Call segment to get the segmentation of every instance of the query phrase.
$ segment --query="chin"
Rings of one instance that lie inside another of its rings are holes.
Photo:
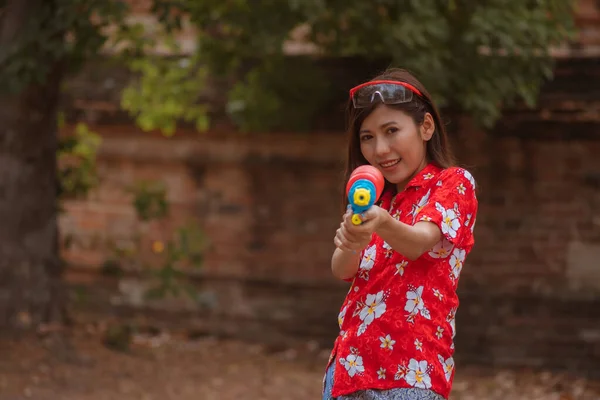
[[[410,175],[411,174],[407,172],[402,169],[401,170],[390,173],[383,172],[383,174],[386,180],[392,184],[396,185],[405,182],[409,179]]]

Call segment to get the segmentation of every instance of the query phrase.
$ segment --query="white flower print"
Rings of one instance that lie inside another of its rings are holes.
[[[418,361],[414,359],[410,359],[408,367],[408,372],[405,377],[406,382],[411,386],[423,389],[428,389],[432,386],[430,377],[428,371],[428,366],[426,360]]]
[[[363,322],[359,328],[357,334],[359,336],[366,331],[367,326],[372,323],[375,318],[378,318],[385,313],[386,309],[386,304],[384,300],[384,293],[385,292],[381,291],[376,294],[367,294],[365,304],[357,304],[357,308],[359,317]]]
[[[352,377],[358,373],[360,374],[365,371],[363,364],[363,358],[356,353],[351,353],[345,358],[339,358],[339,362],[344,366],[350,377]]]
[[[472,186],[473,190],[474,189],[476,188],[476,184],[474,178],[470,172],[466,170],[463,170],[464,177],[469,181]]]
[[[396,209],[393,213],[392,216],[394,219],[399,220],[400,220],[400,219],[402,212],[400,209]]]
[[[423,177],[425,180],[429,180],[433,178],[435,176],[431,173],[426,173],[428,174],[424,174]]]
[[[422,301],[423,286],[419,286],[421,287],[415,289],[410,287],[406,294],[407,301],[405,306],[405,310],[409,313],[407,320],[412,323],[414,323],[414,318],[417,314],[421,314],[424,318],[430,319],[430,314],[424,304],[423,299]]]
[[[379,381],[380,380],[382,380],[386,378],[386,369],[382,368],[384,367],[379,367],[381,368],[377,371]]]
[[[394,251],[390,245],[386,242],[383,243],[384,254],[386,258],[390,258],[393,254]]]
[[[449,313],[447,317],[447,322],[451,325],[452,331],[452,338],[454,338],[456,333],[455,320],[456,308],[452,308]]]
[[[451,377],[454,367],[454,361],[452,357],[447,358],[449,359],[444,360],[443,356],[442,356],[438,354],[438,359],[441,364],[444,371],[445,377],[447,381],[449,381]]]
[[[369,272],[373,267],[375,262],[376,256],[376,245],[373,245],[366,249],[361,260],[359,268],[359,275],[362,279],[367,280],[369,279]]]
[[[437,329],[436,333],[436,337],[439,339],[442,339],[444,330],[441,326],[438,326]]]
[[[415,339],[414,343],[416,350],[421,351],[422,351],[422,348],[423,344],[418,338],[416,339]]]
[[[466,188],[463,184],[462,182],[457,186],[457,190],[459,194],[464,195],[466,192]]]
[[[472,216],[473,215],[469,213],[468,215],[467,213],[467,216],[464,226],[467,226],[468,227],[470,223]]]
[[[466,251],[458,248],[455,248],[450,259],[450,265],[452,268],[450,277],[454,280],[458,280],[460,273],[462,269],[466,254]]]
[[[413,219],[413,225],[414,223],[416,218],[420,211],[428,204],[431,191],[430,189],[420,200],[417,204],[412,204],[412,209],[409,215],[411,215]]]
[[[432,218],[428,216],[422,216],[420,219],[420,221],[424,221],[431,222],[432,220]]]
[[[338,316],[338,323],[341,330],[342,326],[345,316],[346,312],[348,307],[346,305],[340,312]]]
[[[432,289],[433,292],[435,297],[439,299],[441,302],[443,299],[443,295],[439,290],[434,288],[435,289]]]
[[[402,365],[398,365],[398,369],[394,377],[394,380],[399,380],[405,378],[408,372],[408,368],[407,367]]]
[[[444,237],[431,249],[428,254],[433,258],[445,258],[449,256],[454,246],[453,244]]]
[[[396,274],[403,276],[405,269],[405,268],[408,264],[408,261],[404,260],[401,262],[396,264]]]
[[[381,346],[379,347],[386,349],[393,350],[393,345],[397,342],[394,340],[392,340],[390,335],[389,334],[385,336],[387,337],[379,337],[380,342],[381,340]]]
[[[460,222],[457,214],[456,209],[445,209],[441,204],[436,202],[436,209],[441,213],[442,217],[442,223],[441,228],[444,235],[448,235],[449,237],[454,238],[457,236],[457,231],[460,226]]]

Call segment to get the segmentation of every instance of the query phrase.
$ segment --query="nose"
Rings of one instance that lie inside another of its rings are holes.
[[[383,138],[378,138],[376,142],[375,149],[376,155],[380,157],[385,155],[390,152],[390,147],[387,141]]]

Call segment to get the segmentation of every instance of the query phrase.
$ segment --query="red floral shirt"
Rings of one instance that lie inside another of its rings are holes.
[[[412,225],[419,221],[431,221],[439,226],[443,235],[442,240],[416,260],[411,261],[393,249],[376,234],[361,255],[361,263],[339,314],[340,333],[336,339],[330,360],[336,362],[332,396],[336,397],[367,389],[418,388],[429,389],[448,399],[454,375],[454,360],[455,314],[459,303],[456,290],[462,266],[474,243],[473,232],[478,205],[475,193],[475,183],[471,174],[464,169],[455,167],[445,169],[429,164],[412,179],[403,191],[394,196],[389,192],[384,193],[379,205],[400,221]]]

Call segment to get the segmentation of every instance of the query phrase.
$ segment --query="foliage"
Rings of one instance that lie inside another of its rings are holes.
[[[162,298],[170,295],[175,296],[186,294],[197,303],[204,303],[207,299],[189,282],[189,270],[201,268],[204,256],[209,242],[203,230],[195,223],[190,222],[176,229],[172,237],[165,240],[155,239],[151,241],[147,234],[139,233],[133,236],[129,246],[114,246],[114,258],[108,260],[104,263],[103,270],[106,275],[122,276],[124,268],[151,275],[152,287],[146,292],[147,298]],[[159,182],[140,181],[130,192],[134,195],[132,203],[139,221],[144,225],[164,222],[169,216],[169,207],[164,186]],[[144,255],[149,253],[153,255],[149,261]]]
[[[93,188],[98,184],[98,179],[96,167],[96,157],[97,151],[101,143],[101,138],[97,134],[93,132],[83,123],[76,124],[74,135],[65,138],[60,141],[57,155],[58,163],[58,185],[59,183],[58,195],[60,199],[76,198],[84,196]]]
[[[156,241],[153,245],[153,249],[155,253],[163,255],[161,268],[153,272],[157,284],[146,293],[151,298],[160,298],[170,295],[177,296],[184,293],[196,301],[200,301],[202,299],[198,292],[187,280],[187,274],[179,268],[182,264],[188,266],[198,268],[202,265],[203,255],[207,244],[207,240],[202,230],[196,225],[191,224],[180,228],[176,231],[174,238],[164,243]]]
[[[197,104],[198,94],[203,87],[206,77],[206,68],[199,67],[198,63],[187,58],[179,59],[151,57],[146,58],[138,57],[129,62],[130,68],[139,74],[141,78],[123,90],[121,106],[136,117],[137,124],[145,131],[157,129],[170,136],[176,131],[176,120],[181,119],[187,122],[193,122],[199,131],[205,131],[208,127],[207,106]]]
[[[163,184],[159,182],[139,181],[130,191],[134,196],[133,205],[136,211],[138,218],[142,221],[148,221],[154,219],[158,219],[166,217],[168,213],[168,204],[166,196],[166,189]]]
[[[56,0],[36,2],[35,12],[22,20],[17,31],[13,33],[6,43],[0,43],[0,68],[5,79],[0,80],[0,92],[18,92],[30,84],[43,84],[54,63],[61,61],[68,71],[76,71],[84,62],[97,55],[107,39],[107,30],[113,26],[127,28],[124,19],[128,8],[125,2],[117,0]],[[0,17],[7,6],[3,0],[0,4]]]
[[[208,67],[211,76],[236,76],[239,82],[231,89],[228,109],[233,119],[245,129],[255,130],[286,126],[310,120],[327,99],[324,95],[330,89],[311,65],[304,65],[300,71],[282,66],[282,48],[293,32],[306,32],[303,39],[317,49],[315,56],[342,57],[362,57],[368,59],[388,59],[392,65],[408,68],[420,77],[440,105],[454,105],[475,116],[478,121],[490,127],[497,119],[503,107],[520,100],[533,107],[543,81],[552,77],[553,60],[549,51],[570,39],[574,32],[573,16],[574,6],[570,0],[544,0],[522,1],[492,0],[483,2],[476,0],[375,0],[366,2],[361,0],[313,0],[261,1],[239,0],[168,1],[154,1],[163,19],[171,27],[181,26],[180,16],[184,13],[198,30],[198,46],[195,57]],[[161,79],[146,79],[145,95],[141,91],[137,100],[140,105],[150,102],[155,90],[162,96]],[[159,122],[146,127],[174,126],[161,118]],[[143,120],[153,120],[154,109],[150,108]],[[177,111],[183,117],[188,111],[186,107]],[[156,71],[142,71],[143,77]]]
[[[0,50],[0,63],[5,77],[2,88],[17,89],[29,82],[41,82],[53,60],[62,60],[74,70],[85,60],[94,57],[105,44],[116,50],[118,44],[130,66],[140,77],[123,93],[122,106],[132,114],[144,130],[159,129],[171,135],[180,119],[195,124],[199,130],[207,129],[209,108],[201,96],[209,76],[226,78],[237,83],[225,89],[230,117],[245,130],[261,130],[284,127],[305,129],[328,100],[331,88],[312,62],[301,65],[284,61],[283,49],[292,37],[313,46],[313,57],[357,57],[389,60],[389,64],[410,69],[420,77],[441,105],[455,104],[489,126],[499,117],[502,107],[521,100],[533,106],[543,81],[552,77],[553,61],[549,50],[571,39],[574,32],[573,14],[575,5],[571,0],[489,1],[467,0],[344,0],[230,0],[153,0],[150,7],[162,24],[156,33],[145,32],[141,24],[125,24],[128,3],[116,0],[58,0],[43,3],[38,13],[24,24],[19,37]],[[184,16],[197,31],[198,44],[194,53],[183,58],[158,58],[147,53],[160,41],[169,46],[175,55],[182,56],[172,36],[183,26]]]

